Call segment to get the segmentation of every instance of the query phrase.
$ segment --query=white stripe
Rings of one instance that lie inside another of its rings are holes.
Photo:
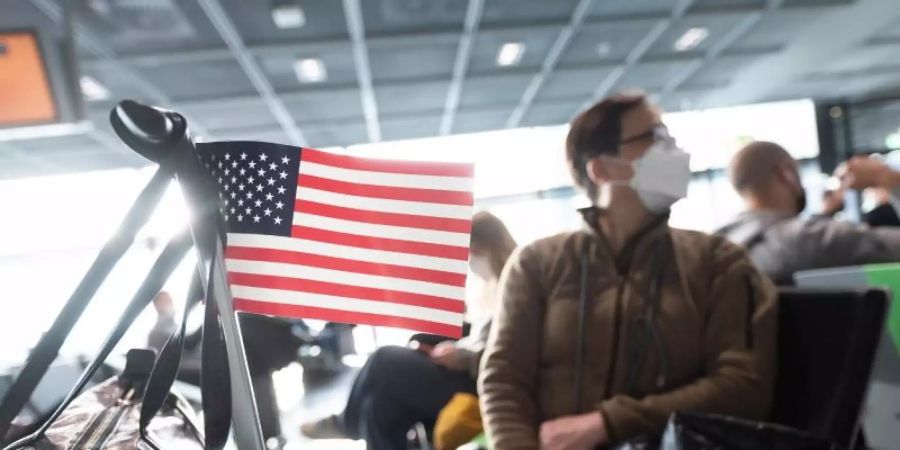
[[[391,173],[368,171],[349,169],[309,162],[301,162],[299,170],[300,176],[307,175],[347,182],[384,186],[472,192],[473,179],[469,177],[457,177],[422,175]]]
[[[463,314],[418,306],[366,300],[309,293],[234,285],[231,289],[233,297],[237,298],[283,304],[332,309],[344,311],[366,313],[400,317],[457,326],[462,326]]]
[[[328,282],[338,284],[407,292],[425,295],[437,296],[462,301],[465,296],[465,288],[422,281],[388,277],[312,267],[293,264],[233,259],[226,259],[226,267],[228,271],[241,273],[263,275],[278,276]]]
[[[389,251],[368,249],[288,237],[254,234],[228,233],[228,246],[251,247],[299,252],[351,259],[360,261],[398,265],[457,273],[467,273],[468,269],[467,261]]]
[[[298,186],[296,198],[320,203],[333,206],[375,211],[438,217],[470,220],[472,215],[473,206],[456,205],[375,198],[338,193]]]
[[[397,226],[365,223],[309,214],[295,212],[293,218],[293,226],[307,227],[337,232],[381,238],[405,240],[418,242],[465,247],[469,246],[469,234],[412,228]]]

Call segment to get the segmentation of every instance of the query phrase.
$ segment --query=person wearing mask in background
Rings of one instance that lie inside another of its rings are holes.
[[[175,309],[174,302],[170,294],[165,291],[160,291],[154,298],[152,303],[157,315],[157,319],[148,336],[147,346],[155,350],[159,353],[162,349],[172,333],[176,330],[177,326],[175,319]]]
[[[488,438],[493,449],[588,449],[616,443],[642,435],[661,433],[671,413],[681,410],[720,413],[751,419],[766,419],[772,398],[776,336],[776,293],[770,282],[756,270],[743,250],[719,237],[668,227],[669,206],[686,195],[690,174],[688,153],[678,147],[662,122],[660,112],[641,94],[607,97],[573,119],[566,143],[566,156],[576,184],[585,190],[594,206],[583,210],[585,229],[539,240],[521,249],[510,259],[499,286],[500,303],[482,363],[479,391]]]
[[[900,261],[900,228],[887,227],[871,228],[865,225],[838,221],[826,216],[798,217],[807,204],[796,161],[778,144],[767,142],[753,142],[741,149],[733,158],[728,169],[731,183],[744,201],[745,211],[732,222],[715,232],[746,248],[752,259],[777,285],[793,285],[793,273],[802,270],[857,265],[882,262]],[[876,159],[856,158],[839,168],[837,174],[846,189],[875,188],[895,189],[897,180],[881,173],[895,173]],[[858,171],[866,184],[854,180]],[[880,174],[876,177],[868,174],[875,171]]]
[[[301,433],[311,439],[333,439],[340,438],[365,439],[369,450],[390,450],[406,448],[407,431],[416,423],[421,422],[429,426],[433,424],[441,410],[456,393],[475,393],[478,364],[491,322],[489,317],[483,319],[481,326],[473,326],[474,334],[458,341],[443,341],[428,352],[402,347],[382,347],[371,356],[354,381],[345,409],[342,413],[301,425]],[[470,259],[470,269],[488,285],[494,284],[516,244],[503,222],[489,212],[478,212],[472,219]]]

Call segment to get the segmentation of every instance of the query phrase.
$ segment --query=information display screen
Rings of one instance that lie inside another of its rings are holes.
[[[29,31],[0,31],[0,128],[50,123],[59,120],[59,115],[45,64],[36,35]]]

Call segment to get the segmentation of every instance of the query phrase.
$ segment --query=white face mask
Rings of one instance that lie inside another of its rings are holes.
[[[655,142],[642,157],[632,162],[614,158],[619,161],[624,161],[632,166],[635,175],[629,180],[613,181],[609,184],[628,186],[634,190],[648,211],[655,214],[660,214],[665,212],[678,200],[686,196],[691,174],[690,169],[690,155],[682,149],[676,146],[674,140],[664,139]],[[610,196],[607,189],[606,197]],[[601,197],[605,196],[601,190]]]

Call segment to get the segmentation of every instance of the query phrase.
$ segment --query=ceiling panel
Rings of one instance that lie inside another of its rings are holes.
[[[179,112],[192,117],[201,122],[203,126],[211,130],[253,127],[268,127],[277,126],[275,120],[267,106],[262,101],[255,100],[251,101],[242,101],[233,105],[224,105],[211,102],[204,102],[193,105],[184,105],[179,108]],[[230,114],[221,114],[223,108],[228,110]]]
[[[14,142],[15,147],[21,150],[33,153],[50,154],[54,155],[61,154],[72,153],[79,149],[92,149],[91,152],[103,152],[108,151],[105,147],[89,137],[85,135],[68,135],[70,136],[51,137],[35,139],[21,140]]]
[[[537,27],[502,29],[483,29],[478,32],[473,46],[469,69],[469,75],[477,74],[494,73],[512,70],[520,70],[524,68],[531,68],[536,69],[540,67],[562,28],[558,26],[541,26]],[[500,49],[504,43],[523,43],[525,47],[521,62],[515,67],[501,67],[497,65],[496,60]]]
[[[741,14],[728,13],[713,14],[699,14],[686,16],[677,21],[661,35],[647,53],[647,57],[665,57],[683,54],[700,54],[704,52],[714,43],[720,39],[728,32],[737,26],[746,17]],[[708,36],[691,50],[681,53],[675,50],[674,46],[677,40],[691,28],[704,28],[708,30]]]
[[[316,40],[348,37],[342,2],[331,0],[304,0],[300,2],[289,2],[300,6],[305,18],[305,23],[300,28],[280,29],[273,22],[271,6],[278,2],[259,2],[243,0],[220,0],[237,28],[248,44],[254,44],[306,40]]]
[[[424,31],[451,30],[461,30],[467,5],[467,1],[457,0],[366,0],[360,2],[362,9],[364,26],[368,35],[373,35],[390,33]],[[327,0],[336,3],[340,3],[335,0]]]
[[[115,1],[75,0],[74,4],[77,17],[105,44],[119,54],[130,54],[215,47],[224,45],[217,32],[197,3],[174,0],[136,1]]]
[[[310,146],[320,148],[335,146],[347,146],[367,142],[368,138],[364,121],[350,122],[327,124],[303,127],[303,131]]]
[[[240,95],[252,95],[257,93],[236,61],[228,60],[208,61],[202,64],[192,65],[188,71],[182,64],[170,64],[146,65],[141,67],[140,72],[147,80],[174,99],[186,100],[212,98],[219,98]]]
[[[749,64],[758,60],[758,56],[725,56],[706,63],[682,84],[682,89],[703,89],[711,87],[723,87],[729,84],[732,79]]]
[[[441,118],[441,112],[399,117],[381,117],[380,123],[382,134],[382,139],[386,141],[417,138],[433,136],[437,135],[439,129]]]
[[[404,80],[428,78],[451,78],[458,43],[421,43],[415,40],[391,46],[378,46],[369,48],[369,58],[374,82],[397,80]]]
[[[502,108],[493,108],[481,110],[460,110],[456,115],[453,128],[453,133],[469,133],[501,129],[505,127],[506,122],[512,113],[513,106]]]
[[[778,49],[785,46],[808,26],[815,23],[822,14],[822,10],[803,8],[792,9],[775,11],[766,15],[743,36],[731,45],[730,49],[736,51],[752,51],[766,49]]]
[[[592,10],[591,16],[599,18],[611,18],[632,17],[653,16],[668,15],[678,0],[641,0],[637,1],[602,1],[594,2],[594,6]]]
[[[694,0],[690,8],[690,11],[709,11],[720,10],[739,9],[760,8],[764,7],[767,0]]]
[[[323,46],[319,48],[312,46],[305,46],[295,51],[289,51],[282,53],[270,52],[256,57],[258,61],[276,90],[293,90],[303,88],[318,88],[323,87],[356,85],[357,81],[351,46],[348,42],[344,44]],[[312,83],[300,83],[294,68],[294,63],[299,60],[308,58],[319,59],[325,67],[326,79],[320,82]]]
[[[255,128],[251,127],[246,129],[235,129],[224,131],[217,135],[217,140],[228,140],[251,141],[256,141],[285,144],[289,144],[290,141],[280,127],[262,128]],[[304,128],[304,133],[307,133]],[[310,144],[314,144],[312,141]]]
[[[583,103],[585,99],[580,99],[561,102],[540,102],[532,105],[524,117],[522,122],[522,126],[535,126],[556,125],[568,123],[576,114]]]
[[[501,24],[523,24],[553,21],[567,21],[574,11],[577,0],[489,0],[485,2],[482,18],[482,24],[488,25]]]
[[[559,99],[584,98],[598,88],[616,66],[602,66],[600,67],[573,69],[562,69],[555,72],[547,79],[539,95],[539,99],[546,100]]]
[[[836,72],[849,72],[869,70],[880,67],[884,67],[897,66],[900,62],[897,55],[900,55],[900,42],[894,44],[866,45],[858,47],[852,52],[836,58],[828,64],[825,64],[821,72],[825,73]]]
[[[879,30],[873,35],[872,40],[891,41],[900,41],[900,10],[897,13],[897,19],[890,25],[883,28]]]
[[[828,6],[843,5],[850,4],[859,0],[784,0],[784,6],[789,8],[799,6],[803,7],[808,6]]]
[[[602,63],[613,61],[623,61],[632,50],[659,21],[655,19],[641,19],[637,20],[628,20],[606,21],[584,24],[575,36],[561,59],[560,67]]]
[[[501,105],[513,105],[518,103],[524,90],[534,75],[529,73],[520,73],[509,75],[471,78],[467,80],[464,86],[460,104],[466,107],[488,106],[493,107]]]
[[[683,72],[692,61],[697,61],[694,59],[682,59],[680,60],[671,60],[647,62],[641,63],[629,69],[618,83],[613,91],[637,89],[648,91],[656,91],[662,89],[666,82],[677,75]]]
[[[295,119],[305,125],[316,122],[352,119],[362,120],[361,98],[358,89],[347,89],[311,90],[282,95],[283,101]]]
[[[375,92],[379,113],[384,114],[409,113],[414,112],[443,110],[445,103],[450,81],[445,80],[416,83],[400,83],[376,85]]]

